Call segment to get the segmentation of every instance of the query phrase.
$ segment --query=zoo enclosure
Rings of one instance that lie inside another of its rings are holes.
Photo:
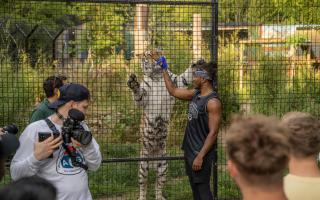
[[[90,175],[90,187],[95,198],[136,199],[139,191],[137,177],[140,143],[139,128],[142,110],[135,105],[126,83],[129,74],[135,72],[142,81],[142,73],[139,60],[136,55],[153,48],[162,48],[168,59],[170,67],[175,73],[182,73],[193,60],[203,57],[207,60],[219,60],[219,92],[224,105],[223,124],[219,136],[217,171],[218,179],[216,187],[219,199],[240,199],[239,191],[226,172],[226,158],[224,150],[225,127],[229,124],[230,114],[236,112],[274,114],[279,116],[291,110],[307,111],[319,116],[320,95],[319,78],[319,26],[320,10],[317,1],[226,1],[197,1],[135,0],[60,1],[1,1],[0,16],[0,33],[1,39],[0,58],[1,62],[0,77],[1,100],[0,105],[0,125],[16,122],[22,130],[27,123],[31,112],[35,105],[43,99],[42,82],[47,76],[54,74],[63,74],[68,76],[70,82],[82,83],[89,87],[92,93],[93,100],[87,120],[100,145],[104,158],[104,162],[99,171]],[[191,199],[191,192],[185,175],[180,147],[186,122],[187,103],[177,101],[171,118],[167,145],[169,172],[164,192],[168,199]],[[150,174],[148,199],[154,199],[154,174]],[[219,38],[213,37],[218,32]]]

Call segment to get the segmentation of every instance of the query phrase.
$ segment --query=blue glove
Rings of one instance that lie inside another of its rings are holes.
[[[165,57],[163,56],[162,56],[157,60],[156,64],[162,66],[160,67],[164,70],[167,70],[168,69],[168,65]]]

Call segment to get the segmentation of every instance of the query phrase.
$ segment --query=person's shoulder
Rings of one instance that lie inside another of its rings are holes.
[[[41,114],[46,113],[46,108],[44,106],[40,106],[36,108],[35,108],[32,114],[35,115],[37,115]]]
[[[46,127],[47,126],[45,121],[43,120],[38,120],[40,121],[36,121],[29,124],[27,126],[23,131],[21,135],[21,137],[26,137],[33,138],[35,135],[36,134],[41,131],[45,129]]]
[[[47,108],[48,110],[47,103],[46,105],[45,101],[43,101],[33,109],[32,114],[32,115],[36,115],[40,113],[44,113]]]
[[[290,174],[287,174],[284,178],[285,182],[311,182],[315,183],[320,184],[320,177],[311,177],[299,176],[295,175],[288,173]]]
[[[190,89],[187,91],[193,92],[193,98],[195,98],[201,94],[201,91],[198,89]]]
[[[32,129],[41,128],[47,125],[46,124],[46,123],[44,119],[41,119],[43,120],[39,120],[31,123],[25,128],[28,129]]]
[[[283,180],[285,181],[283,182],[290,181],[291,178],[292,180],[292,176],[289,172],[288,174],[284,176]]]
[[[210,98],[208,101],[208,106],[217,107],[221,107],[221,103],[220,99],[216,98]]]
[[[209,99],[215,99],[221,101],[220,98],[219,94],[217,93],[219,92],[213,91],[212,92],[209,96]]]
[[[210,113],[215,113],[221,115],[222,106],[220,100],[216,98],[210,98],[207,103],[207,111]]]
[[[40,109],[46,107],[47,107],[47,100],[45,99],[36,106],[35,110]]]
[[[48,114],[47,113],[44,109],[39,108],[39,109],[33,111],[33,112],[30,119],[30,123],[32,123],[40,120],[46,118]]]

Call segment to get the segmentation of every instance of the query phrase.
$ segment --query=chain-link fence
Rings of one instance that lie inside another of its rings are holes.
[[[219,199],[239,199],[241,194],[227,173],[224,145],[225,127],[229,124],[231,113],[261,113],[280,116],[287,111],[296,110],[310,112],[319,116],[320,94],[319,73],[320,59],[320,5],[318,1],[267,1],[253,0],[231,1],[191,0],[185,1],[147,0],[55,1],[25,1],[1,0],[0,17],[0,125],[16,122],[22,131],[29,121],[32,110],[45,98],[42,86],[44,79],[49,76],[61,74],[67,76],[68,81],[86,85],[91,90],[92,100],[86,119],[100,146],[104,161],[99,170],[89,175],[90,189],[95,199],[137,199],[139,195],[139,184],[138,173],[139,163],[146,160],[150,163],[158,161],[159,157],[141,158],[140,153],[142,137],[140,129],[147,111],[169,116],[166,141],[166,153],[162,160],[168,161],[168,172],[163,190],[164,196],[168,199],[192,199],[191,189],[184,169],[183,155],[180,148],[187,119],[188,102],[170,99],[169,106],[164,108],[155,103],[153,110],[142,110],[127,84],[130,74],[135,74],[139,83],[149,84],[141,67],[141,58],[147,50],[161,49],[167,58],[171,71],[179,76],[188,70],[191,63],[200,58],[214,61],[218,60],[219,72],[218,88],[223,104],[223,122],[219,135],[217,168],[212,171],[219,181],[212,181],[212,188],[218,195]],[[147,199],[155,199],[155,191],[157,173],[151,169],[147,177],[148,182]],[[159,87],[155,102],[161,102],[163,88]],[[7,174],[6,183],[11,178]]]

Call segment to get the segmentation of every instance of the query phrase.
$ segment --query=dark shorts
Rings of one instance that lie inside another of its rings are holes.
[[[190,181],[191,181],[194,183],[206,183],[210,182],[211,171],[212,167],[212,163],[213,159],[210,157],[205,157],[203,160],[202,169],[198,171],[193,171],[192,168],[193,159],[188,159],[186,156],[185,163],[186,173],[189,177]]]

